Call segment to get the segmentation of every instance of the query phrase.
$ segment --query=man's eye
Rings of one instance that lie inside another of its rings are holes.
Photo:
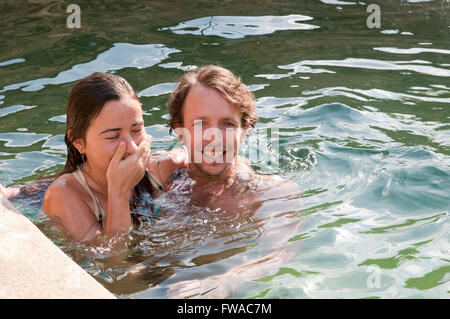
[[[140,129],[131,131],[134,133],[141,133],[143,131],[142,128]]]
[[[108,137],[105,138],[108,140],[113,140],[118,138],[118,135],[114,136]]]
[[[224,125],[230,127],[236,127],[236,124],[232,122],[225,122]]]

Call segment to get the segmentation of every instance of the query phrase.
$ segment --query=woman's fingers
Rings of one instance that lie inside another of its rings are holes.
[[[151,154],[151,150],[152,136],[146,134],[144,138],[146,143],[144,146],[145,148],[143,155],[143,163],[146,167],[147,163],[147,162]]]
[[[126,146],[125,142],[121,141],[118,146],[110,162],[107,173],[107,176],[109,180],[119,187],[133,188],[144,175],[147,162],[150,156],[152,136],[145,134],[135,153],[134,153],[122,160],[123,157],[126,152]]]
[[[118,145],[112,158],[108,166],[108,168],[106,174],[108,180],[113,179],[114,179],[117,174],[117,170],[120,162],[122,158],[125,153],[126,147],[125,143],[121,141]]]
[[[122,140],[117,147],[115,152],[110,162],[110,166],[113,165],[114,165],[115,168],[121,160],[124,154],[126,149],[125,146],[125,144]]]
[[[130,157],[130,161],[135,161],[142,160],[142,164],[144,164],[145,165],[149,157],[150,157],[151,149],[152,136],[150,135],[145,134],[145,135],[139,146],[137,151],[133,154]]]

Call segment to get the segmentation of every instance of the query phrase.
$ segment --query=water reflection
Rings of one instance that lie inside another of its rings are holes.
[[[138,293],[133,297],[148,296],[152,294],[147,288],[158,286],[157,292],[165,291],[172,297],[208,292],[210,284],[217,284],[217,279],[206,278],[208,273],[220,276],[221,268],[226,273],[232,269],[239,269],[239,281],[234,282],[235,285],[244,285],[261,277],[264,273],[274,271],[292,256],[292,250],[296,243],[288,241],[300,228],[303,223],[303,217],[296,216],[301,208],[298,192],[284,181],[277,185],[259,180],[243,180],[230,186],[220,197],[212,197],[201,189],[215,185],[196,186],[184,171],[174,178],[171,190],[154,199],[147,199],[160,208],[156,216],[135,225],[130,235],[128,249],[119,255],[104,247],[93,248],[82,244],[63,246],[63,249],[79,262],[85,264],[85,268],[113,292],[129,294]],[[186,290],[187,279],[203,278],[204,280],[189,282],[189,292]],[[232,294],[234,286],[225,291],[222,286],[221,293]],[[206,297],[219,297],[216,291]]]
[[[150,67],[168,58],[170,54],[181,51],[171,48],[169,48],[161,44],[138,45],[126,43],[115,43],[111,48],[100,54],[93,60],[89,62],[75,65],[69,70],[59,72],[57,76],[52,78],[41,78],[20,83],[12,84],[5,86],[0,92],[4,92],[10,90],[15,90],[20,88],[24,91],[35,91],[42,90],[46,85],[53,84],[53,85],[73,82],[82,79],[95,71],[100,72],[109,72],[118,70],[129,67],[140,69]]]
[[[47,233],[63,250],[118,296],[166,298],[170,288],[178,283],[224,274],[250,260],[257,260],[271,252],[270,246],[277,242],[294,254],[290,259],[277,263],[275,258],[261,263],[263,273],[243,281],[242,289],[233,293],[231,297],[287,298],[448,297],[449,159],[450,151],[448,33],[448,3],[444,1],[391,1],[382,4],[383,30],[366,28],[367,3],[329,0],[323,1],[285,2],[280,6],[272,1],[259,1],[258,6],[240,1],[225,6],[219,1],[181,6],[175,3],[153,1],[151,7],[127,1],[113,4],[86,3],[82,10],[85,24],[79,31],[67,30],[64,25],[65,7],[61,4],[30,4],[25,10],[12,2],[2,12],[4,26],[0,56],[1,87],[0,104],[0,183],[17,184],[58,172],[65,156],[63,139],[67,92],[76,80],[94,71],[116,72],[129,80],[139,94],[142,102],[147,131],[153,135],[155,149],[168,149],[176,144],[168,134],[166,102],[176,80],[186,71],[198,65],[218,63],[238,73],[256,94],[260,121],[250,134],[243,154],[261,151],[263,159],[272,156],[270,146],[260,151],[259,146],[267,144],[265,131],[278,128],[279,166],[275,169],[264,161],[254,161],[254,167],[260,174],[279,173],[299,186],[305,200],[301,209],[282,196],[269,196],[257,205],[223,214],[219,207],[201,208],[182,200],[183,195],[158,199],[167,206],[158,218],[136,225],[130,236],[130,249],[118,255],[71,244],[48,228]],[[34,221],[39,215],[39,199],[14,203]],[[367,286],[371,267],[380,267],[380,288]],[[288,228],[301,220],[302,226],[289,234]],[[220,17],[214,5],[220,6]]]
[[[0,67],[9,65],[17,63],[22,63],[26,61],[25,59],[21,58],[16,58],[14,59],[9,60],[1,62],[0,63]]]
[[[292,14],[285,16],[215,16],[198,18],[179,23],[177,26],[160,28],[161,31],[169,30],[177,34],[189,34],[205,36],[210,36],[212,35],[230,39],[244,38],[246,36],[250,36],[270,34],[280,30],[312,30],[320,27],[310,24],[298,23],[298,21],[306,21],[314,19],[304,15]]]
[[[431,64],[431,62],[422,60],[406,61],[386,61],[373,59],[355,58],[348,58],[341,60],[306,60],[297,62],[292,64],[279,66],[280,69],[294,69],[289,75],[292,75],[298,73],[332,73],[327,70],[313,71],[308,68],[303,67],[306,66],[326,66],[343,67],[363,69],[385,70],[404,71],[413,71],[415,72],[429,75],[446,77],[450,76],[450,70],[424,65],[422,64]]]
[[[412,54],[429,53],[429,52],[433,53],[446,54],[450,54],[450,50],[441,49],[433,48],[414,48],[404,49],[392,47],[374,47],[374,50],[391,53],[398,54]]]

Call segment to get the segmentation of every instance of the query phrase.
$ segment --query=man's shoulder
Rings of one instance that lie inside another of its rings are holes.
[[[279,175],[275,174],[269,175],[257,174],[251,166],[251,162],[246,158],[238,155],[237,165],[237,169],[238,175],[242,179],[252,180],[257,188],[275,188],[278,190],[283,190],[289,193],[299,193],[299,189],[297,184],[290,180],[284,178]]]
[[[272,197],[276,198],[288,196],[292,196],[296,198],[300,198],[301,194],[298,185],[294,182],[290,180],[284,178],[278,175],[255,175],[255,178],[254,178],[257,189],[259,190],[261,194],[265,194],[264,198],[265,197],[271,198]]]
[[[257,175],[260,181],[261,181],[270,185],[277,186],[281,186],[294,188],[298,189],[298,185],[294,182],[288,179],[286,179],[276,174],[272,174],[274,175]]]

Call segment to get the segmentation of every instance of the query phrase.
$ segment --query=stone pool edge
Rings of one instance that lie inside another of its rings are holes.
[[[0,196],[0,299],[116,299],[116,297],[71,259],[50,240],[25,216],[21,213],[6,199]]]

